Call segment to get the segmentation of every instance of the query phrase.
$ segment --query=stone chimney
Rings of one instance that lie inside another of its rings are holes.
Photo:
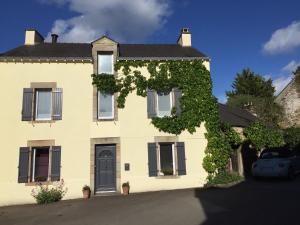
[[[190,47],[192,46],[191,37],[191,33],[190,33],[188,28],[182,28],[181,31],[181,33],[178,39],[177,44],[181,45],[183,47]]]
[[[33,45],[41,43],[45,42],[44,41],[44,37],[37,31],[33,29],[26,29],[25,34],[25,45]]]

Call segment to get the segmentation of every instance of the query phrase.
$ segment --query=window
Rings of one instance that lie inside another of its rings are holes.
[[[63,92],[62,88],[23,88],[23,92],[22,115],[22,121],[39,121],[62,120],[62,96]]]
[[[18,180],[18,183],[38,182],[51,181],[60,181],[61,159],[61,146],[48,145],[47,147],[45,146],[20,147],[19,152]],[[39,142],[38,140],[33,142]]]
[[[175,161],[174,144],[166,143],[160,143],[159,146],[159,175],[166,176],[175,175],[176,170],[175,169]]]
[[[113,119],[114,117],[114,95],[112,94],[103,94],[99,92],[98,93],[98,119]]]
[[[102,53],[98,54],[98,74],[104,73],[109,74],[113,74],[114,71],[113,66],[113,54],[108,52],[109,53]]]
[[[36,92],[36,106],[35,104],[36,112],[36,120],[51,120],[52,108],[52,90],[50,89],[37,89]]]
[[[40,147],[38,148],[32,148],[32,163],[31,170],[32,168],[31,175],[31,181],[36,182],[48,181],[49,171],[49,147]]]
[[[149,177],[172,176],[182,176],[187,174],[186,168],[185,146],[184,142],[162,142],[158,143],[154,142],[152,143],[148,143],[148,167]]]
[[[172,104],[172,92],[158,92],[157,95],[157,113],[158,117],[160,117],[171,116]]]

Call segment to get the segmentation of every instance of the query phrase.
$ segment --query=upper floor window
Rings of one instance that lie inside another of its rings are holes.
[[[171,91],[167,92],[163,92],[150,89],[147,90],[147,110],[148,118],[159,117],[172,116],[173,113],[177,116],[181,114],[181,101],[182,93],[180,89],[178,88],[173,88]],[[174,113],[173,111],[174,108]]]
[[[62,120],[62,88],[24,88],[23,91],[22,115],[22,121],[41,121]]]
[[[112,52],[100,52],[98,55],[98,74],[106,73],[107,74],[112,74],[114,73],[113,62],[113,56]]]
[[[98,119],[113,119],[114,117],[114,95],[112,94],[102,94],[99,90],[98,95]]]
[[[52,90],[50,89],[37,89],[36,92],[36,99],[35,106],[36,112],[35,116],[36,120],[51,120],[52,108]]]
[[[157,95],[157,113],[158,117],[171,116],[172,104],[172,92],[158,92]]]

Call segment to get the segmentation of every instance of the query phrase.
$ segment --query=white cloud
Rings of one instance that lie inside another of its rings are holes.
[[[298,62],[297,62],[294,60],[292,60],[292,61],[282,68],[282,72],[283,71],[291,73],[293,72],[298,68],[296,67],[300,66],[300,61]]]
[[[283,76],[279,77],[274,80],[273,79],[273,84],[275,88],[275,95],[279,94],[287,85],[291,80],[292,78],[291,74],[290,76]]]
[[[272,35],[269,41],[263,45],[263,51],[270,54],[276,54],[290,51],[300,46],[300,21],[294,21],[296,22],[292,22],[289,26],[276,30]]]
[[[225,95],[221,95],[217,97],[219,103],[226,104],[227,100],[227,97]]]
[[[65,20],[59,19],[55,21],[51,30],[48,34],[46,40],[50,40],[51,33],[56,33],[60,36],[58,41],[65,42],[90,42],[105,34],[119,41],[133,42],[134,41],[141,41],[154,32],[162,28],[165,23],[167,18],[170,14],[170,5],[169,0],[46,0],[38,0],[44,4],[54,4],[61,7],[67,7],[71,11],[79,14],[79,15]]]

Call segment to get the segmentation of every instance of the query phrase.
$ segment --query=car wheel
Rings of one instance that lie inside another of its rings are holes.
[[[291,166],[288,171],[288,179],[290,180],[294,180],[295,178],[295,172],[293,168]]]

